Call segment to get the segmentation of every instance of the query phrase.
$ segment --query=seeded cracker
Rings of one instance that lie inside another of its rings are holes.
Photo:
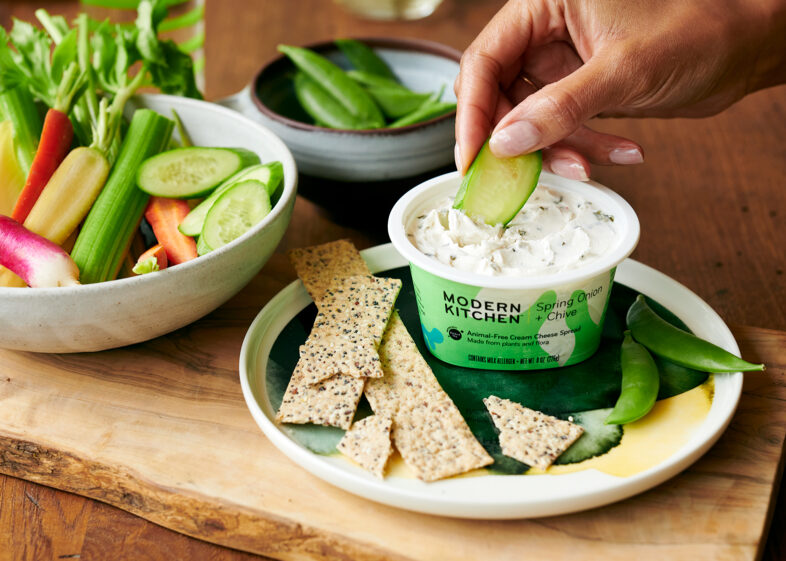
[[[349,429],[365,384],[365,379],[345,374],[337,374],[315,384],[309,384],[297,366],[290,380],[276,418],[279,422],[300,424],[311,423]],[[368,268],[354,246],[347,239],[303,249],[296,249],[289,253],[290,259],[312,298],[319,308],[325,291],[337,276],[369,275]]]
[[[346,429],[350,427],[358,403],[362,395],[365,379],[341,375],[333,376],[313,385],[307,383],[297,367],[293,374],[276,417],[279,422],[299,424],[311,423],[336,427]]]
[[[491,464],[493,460],[475,438],[453,402],[440,386],[427,362],[420,354],[414,342],[398,314],[394,313],[391,319],[379,350],[380,357],[385,374],[383,378],[370,378],[367,382],[365,392],[374,412],[379,415],[390,415],[393,419],[392,437],[395,445],[404,460],[420,479],[428,482],[459,474]]]
[[[303,385],[294,373],[285,397],[285,403],[294,385],[302,398],[301,404],[288,407],[293,409],[309,401],[302,396],[312,396],[315,387],[341,380],[365,383],[367,396],[376,415],[387,415],[393,418],[392,436],[395,444],[405,461],[421,480],[430,481],[459,474],[494,462],[474,437],[454,404],[440,386],[397,313],[393,313],[379,348],[379,354],[384,373],[383,378],[369,378],[367,384],[364,380],[342,374],[334,376],[315,386]],[[370,273],[358,252],[349,242],[343,240],[292,252],[290,257],[299,275],[312,297],[318,304],[335,275],[350,276]],[[332,403],[333,407],[343,407],[349,403],[349,399]],[[357,404],[355,399],[349,421]],[[303,416],[298,412],[293,412],[293,416]],[[283,403],[279,417],[284,409]]]
[[[336,276],[344,277],[358,275],[369,275],[370,273],[366,264],[353,244],[346,239],[311,247],[291,250],[289,254],[289,258],[310,295],[318,307],[326,289],[330,287]]]
[[[336,374],[349,374],[356,377],[381,377],[383,373],[379,363],[378,348],[394,306],[395,300],[401,287],[401,280],[364,275],[335,279],[330,288],[326,289],[319,305],[319,312],[305,346],[301,351],[300,368],[306,380],[312,384]]]
[[[496,426],[500,431],[499,439],[503,454],[544,471],[583,434],[583,427],[525,407],[517,403],[494,396],[490,396],[483,400]]]
[[[337,446],[338,450],[364,468],[380,478],[384,477],[384,469],[388,459],[393,450],[390,436],[392,421],[390,417],[379,415],[372,415],[354,423],[344,436]]]

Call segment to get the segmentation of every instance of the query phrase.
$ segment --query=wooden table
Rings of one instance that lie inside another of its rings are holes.
[[[719,116],[705,120],[641,121],[626,120],[597,122],[596,127],[636,139],[644,146],[646,164],[632,168],[597,168],[593,177],[619,192],[639,212],[643,236],[634,257],[680,281],[701,296],[728,322],[741,340],[744,354],[756,357],[763,352],[750,325],[779,331],[780,342],[786,334],[786,251],[783,246],[786,235],[786,147],[786,87],[755,93]],[[278,42],[302,44],[339,36],[407,36],[434,39],[462,50],[503,2],[499,1],[447,0],[432,17],[416,22],[378,23],[356,20],[326,0],[255,0],[224,0],[207,2],[207,98],[217,99],[242,89],[262,62],[273,56]],[[66,558],[97,559],[260,559],[254,556],[185,537],[103,503],[0,474],[0,560]],[[349,236],[360,248],[388,241],[382,225],[388,208],[365,209],[373,218],[359,221],[300,196],[288,234],[255,285],[262,288],[265,301],[295,276],[283,255],[289,249]],[[782,530],[786,527],[786,493],[773,499],[774,516],[768,540],[761,550],[766,560],[786,559]],[[43,6],[54,12],[74,14],[74,1],[24,2],[0,1],[0,22],[7,27],[12,15],[30,20],[34,9]],[[250,322],[254,312],[235,300],[210,317],[232,314],[235,321]]]

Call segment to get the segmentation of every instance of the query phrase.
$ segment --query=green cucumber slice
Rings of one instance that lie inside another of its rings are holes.
[[[192,210],[181,223],[178,228],[181,233],[190,236],[198,236],[202,229],[207,213],[220,195],[239,181],[251,179],[257,180],[264,184],[270,198],[274,200],[283,179],[283,165],[278,161],[257,165],[241,170],[218,186],[206,199]]]
[[[259,163],[259,157],[254,153],[244,149],[227,148],[189,147],[163,152],[144,161],[137,172],[137,184],[141,190],[152,195],[171,198],[191,198],[204,196],[229,177],[246,167]]]
[[[487,141],[480,150],[464,178],[455,200],[453,207],[462,210],[472,218],[490,225],[505,225],[512,220],[523,206],[537,185],[542,166],[542,159],[540,151],[510,158],[498,158],[492,154]]]
[[[212,248],[208,246],[205,241],[203,236],[197,236],[196,241],[197,250],[198,256],[201,256],[212,251]]]
[[[605,421],[612,408],[605,408],[569,414],[557,415],[563,419],[568,420],[582,426],[584,430],[582,436],[553,462],[559,465],[577,463],[604,454],[620,443],[624,428],[620,425],[605,425]]]
[[[212,250],[218,249],[241,236],[269,214],[272,208],[267,190],[262,182],[251,179],[237,182],[220,195],[207,213],[200,237],[200,241],[207,245]]]

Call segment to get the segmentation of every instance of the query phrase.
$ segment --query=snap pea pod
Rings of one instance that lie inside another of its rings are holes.
[[[455,110],[456,104],[452,102],[433,102],[427,101],[412,112],[404,116],[388,125],[391,128],[396,128],[414,124],[432,119]]]
[[[303,109],[321,126],[339,129],[350,129],[363,128],[361,122],[348,111],[340,103],[315,81],[299,70],[295,75],[294,82],[295,94]]]
[[[393,119],[401,118],[411,113],[419,108],[431,95],[427,93],[420,93],[412,92],[403,88],[392,88],[368,87],[367,91],[374,99],[386,117]]]
[[[374,52],[370,47],[359,41],[351,39],[336,39],[335,43],[355,68],[359,70],[396,81],[396,77],[385,61]]]
[[[612,411],[605,420],[605,424],[623,424],[632,422],[645,416],[654,406],[659,390],[659,374],[657,366],[653,358],[644,346],[634,341],[630,331],[625,331],[624,338],[621,348],[621,362],[622,374],[621,393]]]
[[[367,72],[356,70],[350,70],[345,73],[354,80],[363,85],[378,105],[386,117],[393,119],[401,118],[416,110],[434,95],[430,93],[420,93],[410,90],[396,81]]]
[[[407,91],[410,91],[396,80],[379,76],[369,72],[358,70],[349,70],[345,73],[355,81],[365,86],[383,88],[396,88]]]
[[[285,45],[279,45],[278,50],[287,56],[297,68],[322,87],[340,103],[359,123],[358,128],[378,128],[383,127],[385,123],[383,115],[369,94],[340,68],[329,60],[308,49]]]
[[[728,372],[764,370],[766,366],[748,362],[709,342],[669,324],[654,312],[646,302],[640,294],[627,312],[627,324],[634,338],[652,352],[679,365],[708,372]]]

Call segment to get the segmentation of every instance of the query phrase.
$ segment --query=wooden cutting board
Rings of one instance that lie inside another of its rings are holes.
[[[786,332],[741,327],[734,331],[747,359],[767,363],[767,372],[746,375],[743,399],[729,429],[707,455],[682,474],[651,491],[617,504],[577,514],[534,520],[508,521],[469,521],[421,515],[376,504],[337,489],[308,474],[277,451],[256,427],[242,399],[237,370],[238,355],[245,331],[265,300],[293,277],[282,256],[276,255],[264,273],[228,304],[196,324],[148,343],[100,354],[46,355],[0,351],[0,472],[105,501],[161,525],[198,538],[279,559],[405,560],[416,559],[575,559],[579,550],[584,558],[613,560],[756,559],[767,529],[770,505],[780,479],[786,419]]]

